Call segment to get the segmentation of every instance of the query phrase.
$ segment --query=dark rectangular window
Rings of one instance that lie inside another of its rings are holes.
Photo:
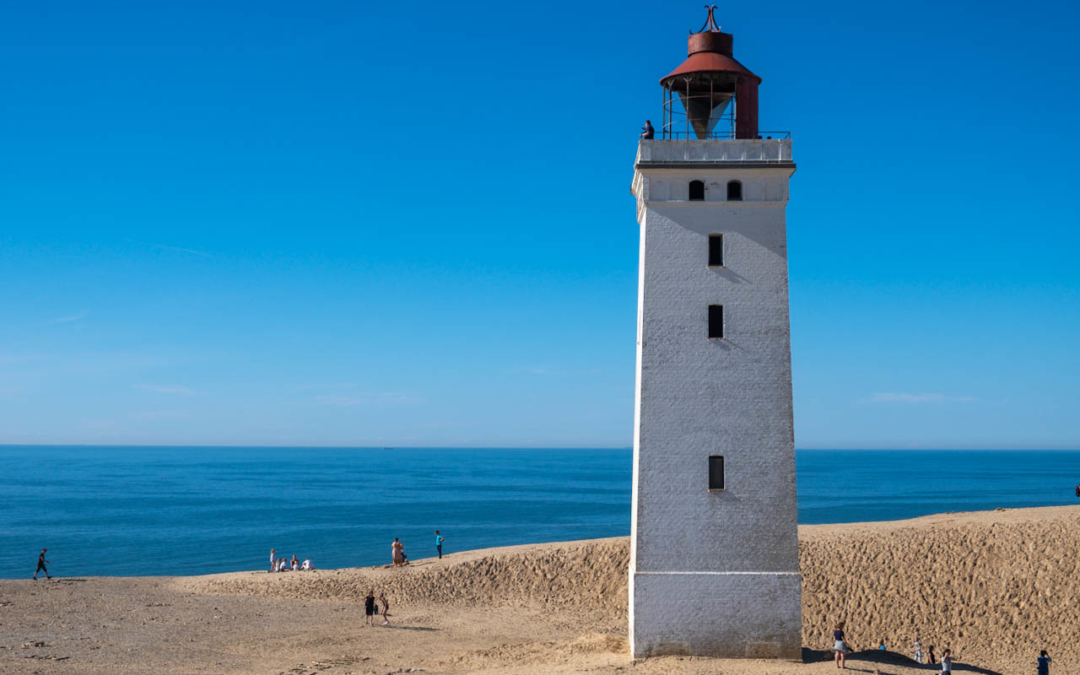
[[[723,456],[709,456],[709,490],[725,490],[724,461]]]
[[[724,338],[724,328],[723,305],[710,305],[708,309],[708,337],[711,339],[720,339]]]
[[[723,238],[722,234],[713,234],[709,236],[708,267],[719,267],[724,265],[723,258]]]

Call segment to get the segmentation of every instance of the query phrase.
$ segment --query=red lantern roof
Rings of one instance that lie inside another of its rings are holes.
[[[760,84],[762,79],[733,58],[733,35],[721,31],[713,16],[714,7],[710,7],[708,18],[701,31],[690,35],[688,41],[688,58],[679,66],[660,81],[662,85],[667,86],[671,78],[690,76],[696,74],[711,74],[728,73],[738,76],[754,77]]]

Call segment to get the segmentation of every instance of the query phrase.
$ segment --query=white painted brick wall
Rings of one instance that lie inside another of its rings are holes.
[[[789,162],[762,168],[724,159],[735,154],[731,143],[679,141],[681,157],[693,157],[703,168],[642,168],[636,172],[633,184],[641,227],[638,346],[631,557],[631,641],[634,654],[677,653],[724,656],[799,658],[801,640],[785,217],[789,178],[795,169]],[[707,308],[711,303],[724,305],[725,339],[707,340]],[[725,456],[726,490],[708,491],[708,456]],[[708,234],[724,234],[724,268],[707,268]],[[726,202],[726,183],[733,179],[743,182],[744,202]],[[687,201],[690,180],[706,181],[706,201]],[[664,141],[646,141],[653,149],[638,155],[660,156]]]

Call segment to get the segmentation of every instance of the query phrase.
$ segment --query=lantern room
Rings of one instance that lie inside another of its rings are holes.
[[[758,89],[761,79],[733,57],[733,35],[722,32],[714,17],[716,6],[708,6],[707,20],[700,31],[688,37],[688,58],[679,66],[660,80],[664,93],[663,120],[661,135],[662,139],[753,139],[758,137]]]

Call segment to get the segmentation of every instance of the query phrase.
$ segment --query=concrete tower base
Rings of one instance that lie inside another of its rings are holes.
[[[635,658],[665,655],[687,655],[726,658],[763,658],[801,660],[801,578],[798,572],[778,573],[728,572],[636,572],[631,570],[629,583],[630,640]]]

